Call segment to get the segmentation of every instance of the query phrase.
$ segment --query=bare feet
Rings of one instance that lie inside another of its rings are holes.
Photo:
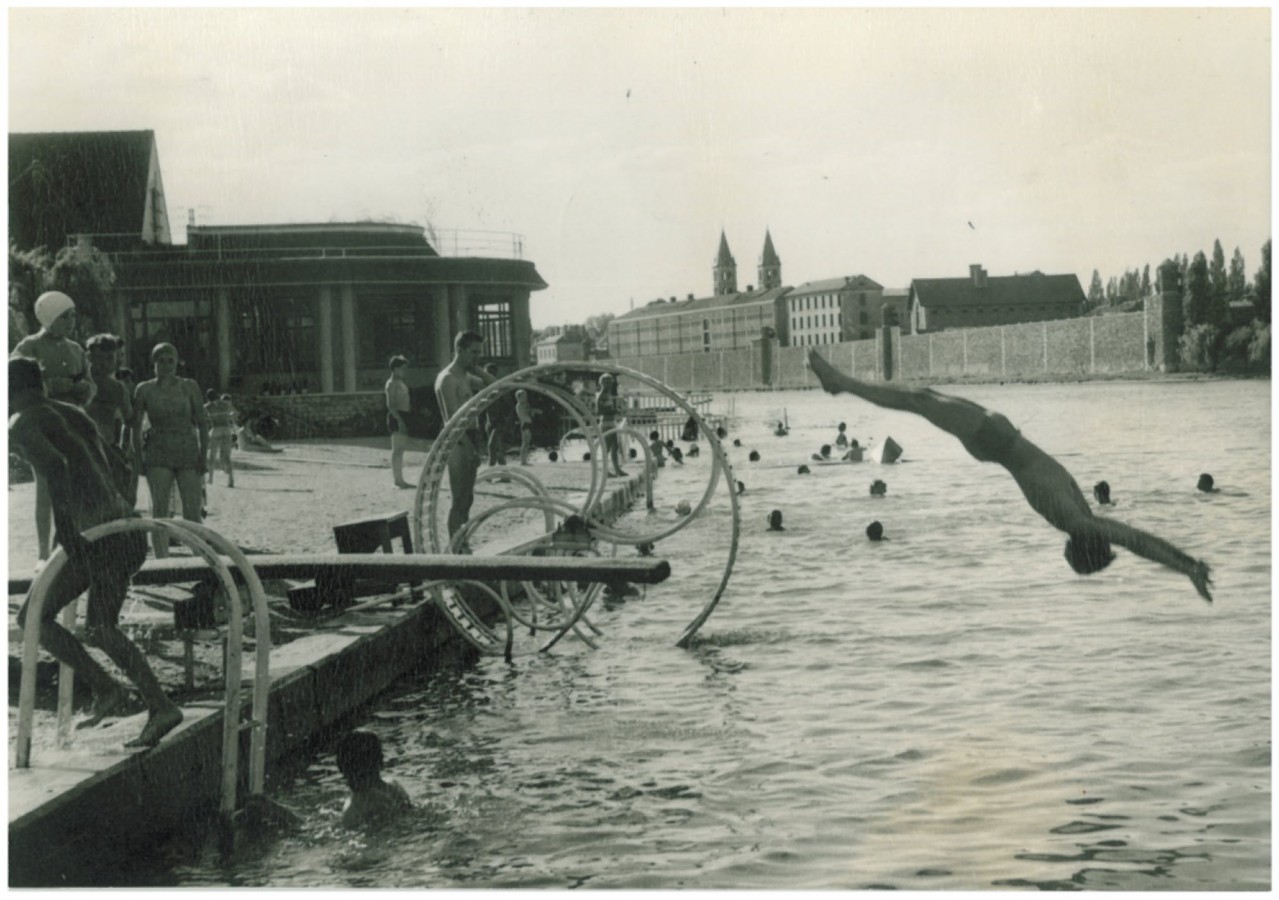
[[[1209,590],[1211,583],[1211,575],[1209,565],[1199,560],[1195,565],[1194,569],[1190,576],[1193,584],[1200,595],[1203,599],[1210,603],[1212,602],[1212,597]]]
[[[174,705],[158,712],[153,712],[149,717],[146,725],[140,735],[133,740],[125,743],[124,747],[151,747],[159,743],[162,737],[182,722],[183,715],[180,709]]]
[[[90,717],[76,724],[77,730],[96,726],[127,701],[129,696],[125,689],[117,685],[109,692],[95,697]]]
[[[412,489],[416,486],[407,482],[402,481],[400,482],[396,482],[396,487],[402,489]]]

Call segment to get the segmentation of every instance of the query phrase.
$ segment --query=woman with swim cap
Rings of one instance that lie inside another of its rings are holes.
[[[882,407],[915,413],[959,439],[967,451],[977,460],[995,462],[1005,467],[1017,482],[1031,507],[1050,524],[1069,535],[1064,554],[1072,569],[1083,575],[1102,570],[1113,561],[1112,543],[1189,577],[1199,594],[1211,603],[1209,565],[1193,558],[1161,538],[1106,517],[1095,516],[1073,477],[1051,456],[1022,436],[1007,418],[970,401],[937,393],[932,389],[870,384],[847,376],[830,365],[814,350],[809,351],[809,364],[825,390],[832,394],[847,392]]]
[[[138,385],[135,396],[135,417],[139,424],[145,416],[150,426],[142,441],[141,454],[152,502],[152,516],[158,518],[168,516],[171,492],[176,484],[181,502],[183,519],[198,523],[202,521],[203,479],[208,451],[210,426],[199,388],[194,380],[177,376],[178,352],[171,343],[159,343],[152,349],[151,358],[155,368],[155,377]],[[168,557],[168,534],[156,533],[153,537],[156,558]]]
[[[34,313],[41,326],[39,331],[22,339],[14,348],[9,359],[24,358],[34,359],[38,363],[48,398],[81,406],[88,404],[96,390],[90,375],[87,357],[83,348],[70,337],[77,323],[74,301],[67,294],[57,291],[49,291],[40,295],[34,305]],[[54,523],[49,488],[42,475],[35,473],[35,507],[38,560],[48,559],[54,541]]]

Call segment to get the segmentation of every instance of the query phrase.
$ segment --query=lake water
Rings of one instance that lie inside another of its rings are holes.
[[[1085,489],[1105,478],[1117,504],[1108,514],[1158,534],[1214,566],[1216,604],[1201,602],[1188,580],[1122,550],[1108,570],[1077,577],[1062,559],[1063,536],[1035,517],[1003,468],[969,459],[957,441],[914,417],[814,392],[731,395],[736,411],[734,465],[744,483],[742,545],[727,594],[690,651],[673,646],[682,629],[714,590],[727,553],[725,496],[694,525],[658,547],[675,572],[669,582],[594,616],[605,633],[598,652],[566,639],[551,655],[452,667],[404,682],[378,702],[362,724],[383,736],[391,776],[412,794],[418,809],[376,836],[349,835],[333,824],[344,794],[330,746],[277,788],[276,797],[308,814],[307,828],[219,865],[207,850],[176,853],[144,882],[188,885],[375,887],[977,889],[1054,887],[1127,890],[1263,889],[1271,885],[1270,382],[1175,382],[946,387],[1008,415],[1030,439],[1061,458]],[[906,449],[901,464],[815,467],[808,477],[794,471],[842,422],[863,443],[890,435]],[[706,455],[660,475],[656,521],[670,520],[679,499],[693,499],[711,464]],[[784,408],[793,428],[789,438],[773,438],[764,420]],[[771,508],[784,510],[786,532],[766,533],[763,521]],[[1194,490],[1199,472],[1212,472],[1221,491],[1209,496]],[[890,540],[874,545],[863,536],[870,520],[881,520]],[[867,496],[874,477],[888,482],[886,498]]]

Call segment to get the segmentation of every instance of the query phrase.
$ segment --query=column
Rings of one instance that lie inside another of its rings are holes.
[[[356,351],[357,347],[355,317],[355,298],[353,286],[348,283],[340,287],[342,355],[343,363],[343,392],[353,392],[357,390],[357,368]]]
[[[434,358],[433,363],[438,369],[444,368],[452,359],[452,343],[451,318],[449,312],[450,290],[448,285],[439,285],[434,290],[432,297],[432,345]]]
[[[517,293],[510,302],[512,321],[512,347],[513,363],[516,370],[531,365],[531,324],[529,308],[530,293],[526,290]]]
[[[319,345],[320,391],[324,393],[334,393],[333,315],[333,303],[332,286],[324,285],[319,288],[318,301],[318,335]]]
[[[469,330],[471,326],[470,322],[468,296],[466,285],[455,284],[450,286],[450,296],[449,305],[451,325],[450,334],[450,343],[454,334],[465,330]]]
[[[220,393],[228,391],[231,374],[231,352],[232,336],[229,290],[223,286],[216,289],[215,302],[215,319],[217,354],[217,377]]]

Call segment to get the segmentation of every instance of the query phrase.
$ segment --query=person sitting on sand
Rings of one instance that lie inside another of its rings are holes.
[[[399,783],[382,779],[383,749],[380,738],[370,731],[357,730],[344,736],[337,746],[336,757],[337,765],[351,790],[342,810],[341,823],[344,827],[355,829],[373,824],[412,807],[408,794]]]
[[[686,454],[690,458],[696,458],[700,456],[700,449],[698,444],[694,443],[690,445]]]
[[[41,610],[40,643],[45,650],[86,680],[95,696],[92,715],[76,727],[96,725],[127,700],[127,692],[88,652],[82,642],[56,621],[57,614],[88,589],[84,639],[101,649],[139,689],[150,715],[141,734],[124,745],[130,747],[152,746],[184,719],[181,710],[168,698],[144,656],[117,625],[132,576],[140,569],[148,553],[145,531],[133,531],[109,535],[90,543],[81,534],[98,525],[133,515],[133,508],[120,493],[127,473],[112,477],[104,443],[96,425],[82,410],[70,404],[45,398],[40,366],[34,360],[20,359],[9,361],[10,448],[24,457],[49,485],[55,527],[68,561],[52,585]],[[25,627],[29,596],[18,613],[18,626]]]
[[[976,460],[995,462],[1005,467],[1017,482],[1031,507],[1050,524],[1069,535],[1064,552],[1069,565],[1080,575],[1104,570],[1115,558],[1110,546],[1114,543],[1188,577],[1202,598],[1211,603],[1209,565],[1193,558],[1161,538],[1106,517],[1094,516],[1075,480],[1057,460],[1022,436],[1007,418],[965,399],[944,395],[930,389],[865,383],[846,375],[831,366],[814,350],[809,351],[809,364],[825,390],[833,394],[847,392],[885,408],[913,412],[956,437]]]
[[[276,453],[282,453],[282,449],[273,447],[267,440],[256,433],[250,422],[246,421],[237,431],[237,440],[238,446],[241,451]]]
[[[677,447],[671,447],[670,452],[671,458],[673,462],[679,465],[683,465],[683,453],[681,449]]]
[[[840,422],[838,425],[838,433],[834,443],[836,447],[842,449],[848,446],[849,439],[846,434],[846,423]]]

